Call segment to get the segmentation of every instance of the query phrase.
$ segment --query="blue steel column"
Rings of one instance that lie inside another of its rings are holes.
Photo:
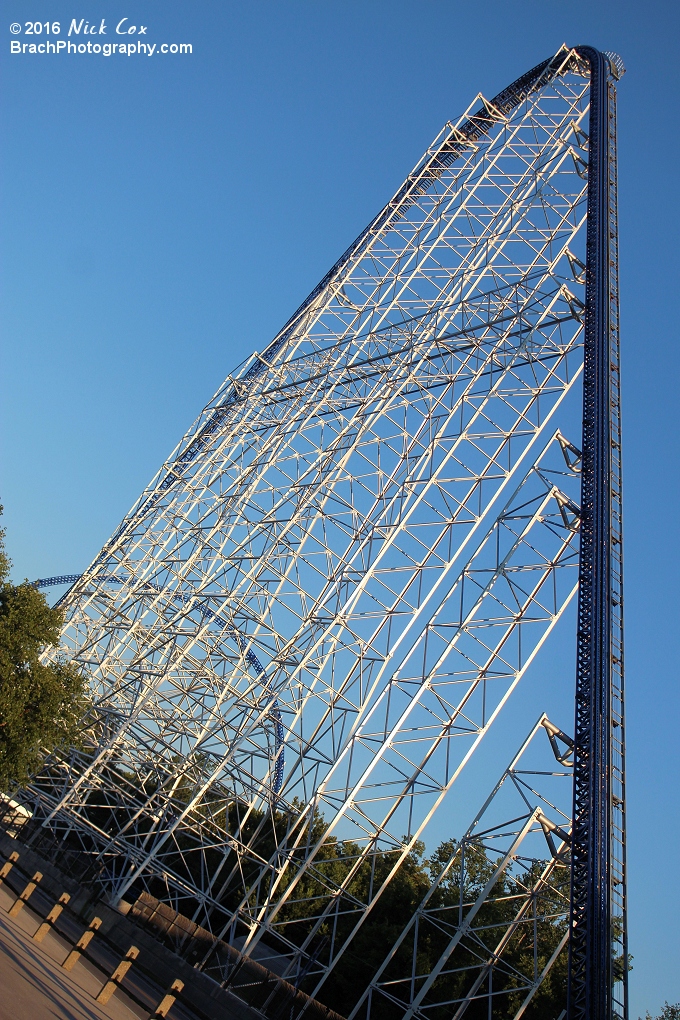
[[[612,567],[612,541],[620,543],[620,528],[613,510],[620,502],[618,451],[614,476],[612,470],[612,442],[618,443],[618,383],[612,391],[612,371],[618,372],[618,335],[616,261],[612,256],[617,240],[609,235],[616,231],[615,186],[615,155],[614,120],[610,113],[612,83],[608,57],[589,47],[579,47],[577,53],[591,65],[584,375],[581,545],[578,613],[571,900],[568,1020],[606,1020],[626,1014],[625,995],[614,1012],[613,946],[616,932],[613,917],[612,884],[613,836],[612,811],[613,727],[623,724],[618,660],[616,680],[613,673],[613,636],[617,647],[621,608],[620,576]],[[618,784],[622,782],[622,754],[617,750]],[[613,699],[616,703],[617,720],[612,716]]]

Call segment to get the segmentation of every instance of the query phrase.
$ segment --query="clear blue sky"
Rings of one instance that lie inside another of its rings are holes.
[[[184,0],[3,0],[0,39],[2,87],[2,470],[0,492],[16,579],[79,571],[86,566],[205,402],[236,363],[263,346],[402,180],[445,120],[459,115],[480,89],[489,97],[565,42],[618,50],[629,69],[619,88],[620,200],[625,436],[631,951],[634,955],[632,1017],[680,999],[679,773],[677,468],[678,344],[675,310],[678,287],[678,4],[659,0],[531,0],[472,2],[460,0]],[[10,40],[26,42],[25,21],[60,19],[62,41],[73,18],[106,23],[110,42],[119,21],[146,27],[148,43],[192,43],[192,55],[11,56]],[[22,24],[22,34],[10,35],[11,22]]]

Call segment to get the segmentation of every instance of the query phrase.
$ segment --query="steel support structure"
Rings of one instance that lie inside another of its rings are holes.
[[[568,1020],[607,1020],[627,1013],[627,945],[625,907],[625,762],[623,687],[622,497],[619,369],[618,252],[615,79],[620,71],[610,58],[588,46],[578,49],[591,66],[591,84],[583,410],[581,528],[578,610],[574,790],[569,1003]],[[620,969],[622,994],[614,996],[614,962]]]
[[[567,943],[569,930],[569,889],[573,740],[543,714],[535,724],[461,839],[452,843],[449,858],[436,864],[431,885],[406,925],[388,948],[383,961],[347,1020],[367,1020],[376,1015],[394,1016],[395,1020],[422,1020],[442,1014],[460,1020],[472,1005],[481,1003],[494,1015],[521,1020]],[[464,948],[473,961],[465,969],[466,981],[453,997],[449,977],[456,977],[457,947]],[[440,956],[426,973],[419,971],[422,945],[434,939],[441,945]],[[454,875],[462,896],[457,903],[442,893]],[[538,928],[551,928],[552,942],[542,946]],[[469,879],[480,863],[483,878]]]
[[[569,998],[570,1020],[626,1018],[620,463],[616,230],[615,79],[621,72],[619,58],[565,46],[491,100],[479,95],[458,122],[446,125],[402,186],[267,347],[229,377],[85,573],[41,580],[74,582],[61,601],[66,615],[61,649],[87,672],[92,702],[81,746],[53,755],[18,798],[33,815],[31,840],[81,869],[83,860],[113,903],[145,894],[161,898],[249,960],[271,950],[288,985],[336,1009],[353,956],[423,840],[431,840],[483,742],[524,675],[538,666],[578,589],[577,686]],[[483,980],[460,1009],[501,994],[499,970],[489,955],[510,944],[500,932],[495,947],[472,925],[481,946]],[[342,1007],[346,1015],[358,1011],[363,991],[380,978],[367,972]],[[544,979],[539,970],[518,978],[527,994]],[[462,933],[440,966],[455,969]],[[543,824],[530,810],[521,842]],[[273,1020],[282,1005],[257,1000]]]

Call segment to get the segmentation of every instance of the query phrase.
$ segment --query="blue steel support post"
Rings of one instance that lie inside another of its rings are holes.
[[[616,750],[621,786],[623,781],[622,704],[622,664],[612,651],[621,623],[621,578],[615,564],[620,560],[620,496],[618,414],[618,302],[616,272],[615,131],[612,108],[614,86],[608,57],[589,47],[579,47],[577,53],[591,65],[584,377],[581,548],[578,612],[571,899],[568,1011],[569,1020],[604,1020],[627,1015],[626,989],[615,1003],[613,948],[616,933],[612,897],[613,826],[612,815],[613,726],[621,726],[620,747]],[[613,719],[613,690],[619,719]],[[611,390],[613,371],[617,373],[615,390]],[[615,677],[613,667],[614,658],[618,664]],[[625,925],[625,909],[619,924]]]

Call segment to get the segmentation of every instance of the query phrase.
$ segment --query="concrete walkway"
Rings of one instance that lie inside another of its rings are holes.
[[[62,970],[60,965],[72,947],[63,939],[51,931],[40,945],[33,942],[31,937],[41,921],[26,906],[16,918],[8,918],[7,911],[16,897],[4,886],[0,886],[0,1020],[132,1020],[149,1016],[119,989],[105,1007],[93,1001],[104,981],[104,975],[90,963],[81,959],[70,973]],[[171,1017],[177,1015],[173,1009]]]

